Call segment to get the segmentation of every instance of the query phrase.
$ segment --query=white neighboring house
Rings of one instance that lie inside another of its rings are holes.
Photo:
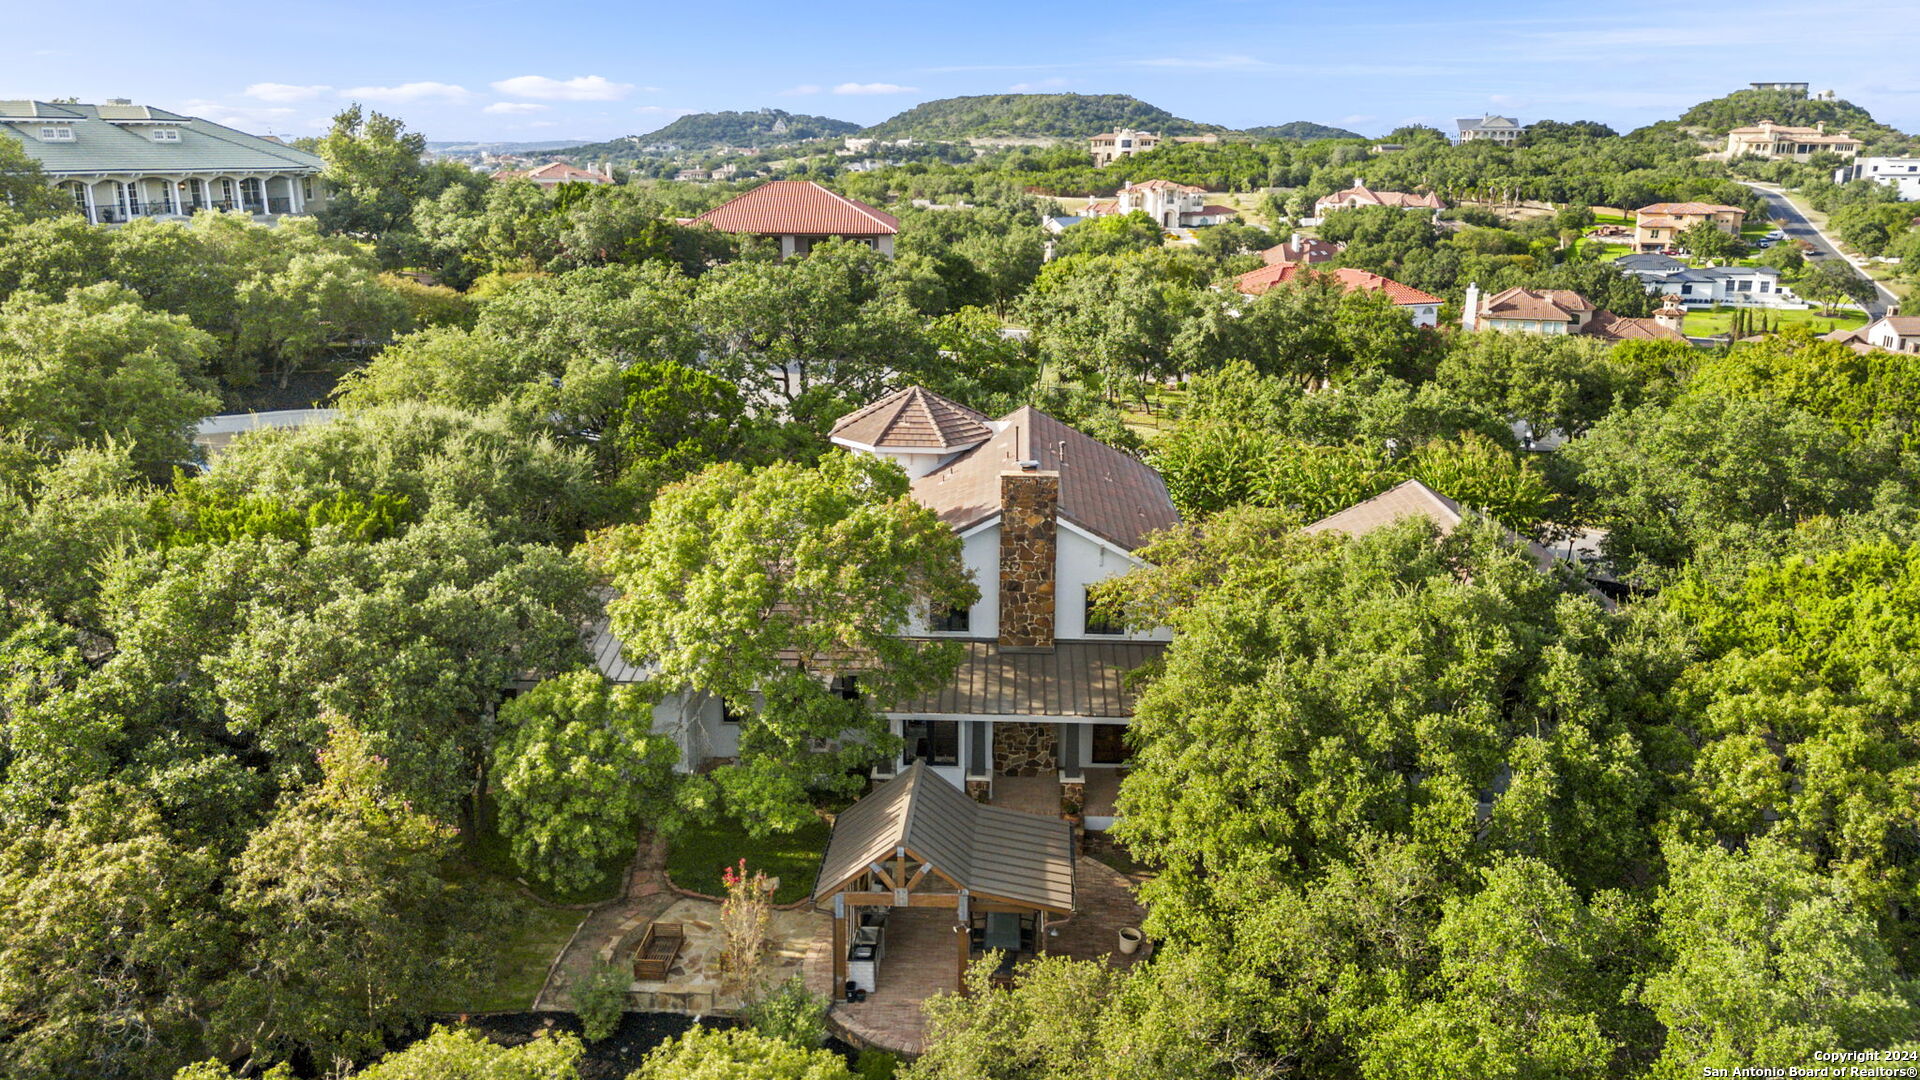
[[[1161,137],[1153,133],[1124,129],[1092,136],[1089,141],[1089,148],[1095,167],[1102,168],[1118,160],[1151,150],[1159,145]]]
[[[1485,114],[1478,118],[1457,118],[1458,141],[1462,143],[1473,141],[1487,141],[1502,145],[1512,145],[1527,129],[1526,125],[1521,125],[1516,118]]]
[[[1871,180],[1894,188],[1902,200],[1920,200],[1920,158],[1873,157],[1856,159],[1852,164],[1836,170],[1833,183],[1842,184],[1857,180]]]
[[[992,799],[1008,777],[1083,797],[1088,828],[1109,826],[1135,700],[1123,674],[1157,660],[1172,635],[1166,628],[1132,632],[1102,623],[1089,609],[1088,588],[1144,564],[1135,553],[1149,535],[1180,520],[1160,476],[1144,463],[1028,406],[994,419],[919,387],[909,387],[841,418],[831,436],[835,445],[897,461],[912,479],[912,495],[955,529],[981,596],[972,608],[917,615],[907,636],[957,641],[965,656],[951,683],[920,700],[892,704],[886,716],[907,745],[901,759],[875,770],[882,777],[922,760],[931,772],[983,799]],[[655,709],[655,730],[677,738],[685,770],[738,755],[740,720],[715,700],[669,695]],[[626,657],[604,622],[592,631],[590,648],[601,671],[614,681],[639,682],[650,675],[642,658]]]
[[[304,214],[325,204],[325,191],[319,178],[326,165],[321,158],[268,137],[250,135],[210,121],[120,99],[110,99],[101,105],[59,104],[27,100],[0,100],[0,138],[15,138],[56,188],[70,194],[76,207],[93,223],[122,223],[138,217],[188,216],[199,209],[242,210],[258,215]]]
[[[1654,253],[1623,256],[1615,261],[1616,268],[1640,279],[1649,291],[1665,296],[1675,296],[1688,308],[1730,305],[1801,309],[1809,306],[1780,281],[1780,271],[1771,267],[1738,266],[1693,268],[1676,259]]]
[[[1117,191],[1113,200],[1091,200],[1083,212],[1088,217],[1143,212],[1164,229],[1203,227],[1222,223],[1236,217],[1237,211],[1230,207],[1208,204],[1205,199],[1206,189],[1159,179],[1126,184]]]
[[[1920,354],[1920,316],[1887,315],[1868,325],[1861,333],[1867,343],[1873,347],[1899,353]]]

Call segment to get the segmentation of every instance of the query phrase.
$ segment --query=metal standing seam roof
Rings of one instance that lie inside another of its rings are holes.
[[[919,386],[911,386],[882,398],[838,420],[830,433],[832,438],[880,448],[952,451],[983,443],[994,434],[987,416]]]
[[[0,130],[8,133],[51,176],[104,173],[319,172],[326,164],[319,156],[202,119],[145,106],[50,105],[39,102],[0,101]],[[72,120],[73,141],[44,142],[20,127],[57,119]],[[159,122],[180,132],[179,142],[156,143],[142,130],[132,129],[114,120]]]
[[[813,181],[775,180],[752,189],[692,219],[692,224],[707,224],[721,231],[773,235],[877,236],[898,233],[898,220],[889,214],[833,192]]]
[[[904,849],[910,861],[910,875],[922,863],[970,895],[1024,904],[1068,914],[1073,911],[1075,880],[1071,827],[1064,820],[981,804],[917,761],[898,777],[885,782],[838,816],[816,880],[813,898],[819,902],[845,889],[874,863],[888,864]]]
[[[912,496],[962,533],[1000,513],[1000,476],[1025,460],[1038,461],[1038,470],[1059,473],[1059,513],[1061,518],[1130,552],[1140,547],[1150,533],[1176,525],[1180,519],[1161,477],[1147,464],[1029,406],[1024,406],[995,422],[999,429],[993,438],[912,482]]]
[[[1159,660],[1167,646],[1159,641],[1059,641],[1051,652],[1006,652],[993,642],[967,641],[965,654],[952,679],[936,692],[886,710],[898,714],[923,714],[1097,718],[1129,718],[1135,713],[1135,695],[1127,685],[1126,674]]]

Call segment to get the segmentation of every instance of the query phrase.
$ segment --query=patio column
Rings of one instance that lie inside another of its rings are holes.
[[[833,899],[832,972],[831,1000],[845,1001],[845,986],[848,974],[848,949],[849,945],[848,916],[849,909],[843,894],[836,894]]]
[[[958,921],[952,927],[957,948],[956,990],[963,995],[967,994],[966,973],[970,956],[970,929],[966,921]]]
[[[84,181],[83,188],[86,215],[90,224],[98,224],[99,220],[94,195],[93,186],[96,181]]]

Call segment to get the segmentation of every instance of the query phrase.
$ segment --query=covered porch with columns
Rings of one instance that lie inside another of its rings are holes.
[[[245,172],[139,173],[105,173],[61,178],[58,186],[74,198],[76,206],[92,224],[118,224],[144,217],[187,217],[200,210],[239,211],[266,217],[306,213],[312,200],[314,179],[311,171],[280,173]]]

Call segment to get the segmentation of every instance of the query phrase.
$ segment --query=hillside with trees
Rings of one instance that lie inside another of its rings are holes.
[[[962,140],[975,137],[1082,138],[1119,128],[1144,130],[1164,135],[1182,135],[1224,131],[1221,127],[1184,119],[1129,95],[1060,93],[1052,94],[1001,94],[952,97],[923,103],[865,130],[865,135],[891,139]]]
[[[769,108],[749,112],[731,111],[700,113],[682,116],[663,127],[647,133],[567,149],[561,153],[587,158],[629,156],[645,146],[669,145],[681,150],[702,150],[726,146],[760,148],[842,136],[857,132],[860,125],[824,116],[791,113]]]
[[[1287,139],[1305,141],[1324,139],[1360,139],[1365,137],[1358,133],[1342,128],[1306,121],[1294,121],[1284,124],[1252,127],[1243,129],[1243,133],[1261,139]]]

